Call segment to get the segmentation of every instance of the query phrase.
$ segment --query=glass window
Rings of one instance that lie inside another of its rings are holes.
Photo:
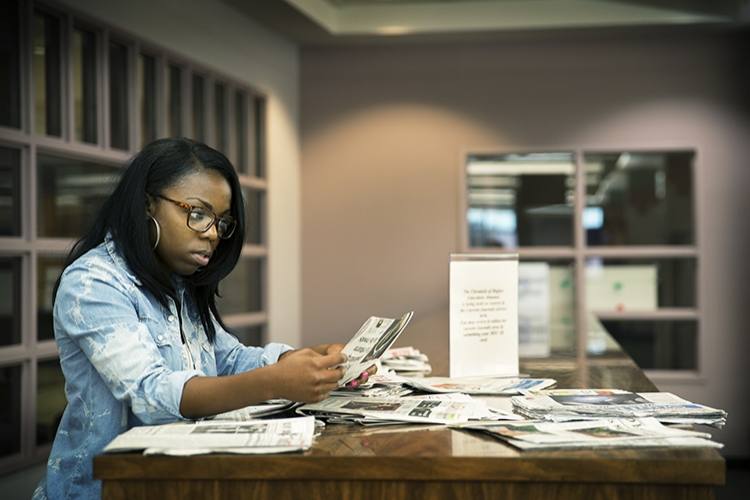
[[[606,329],[642,369],[671,370],[697,370],[697,321],[691,320],[601,320]]]
[[[234,127],[232,127],[232,137],[233,151],[232,160],[236,169],[240,172],[247,173],[248,132],[247,101],[247,93],[242,91],[236,91],[235,96],[234,105],[235,109],[234,116]]]
[[[125,44],[109,41],[109,88],[110,110],[109,122],[110,126],[110,141],[111,147],[125,150],[129,149],[129,101],[128,82],[129,78],[128,63],[128,48]]]
[[[246,220],[246,228],[245,243],[255,245],[261,245],[263,242],[263,233],[262,222],[264,219],[264,192],[244,188],[243,195],[245,202],[247,215]]]
[[[36,133],[41,135],[62,136],[61,101],[61,87],[60,20],[56,17],[35,11],[33,19],[33,59]]]
[[[265,108],[266,102],[260,97],[253,98],[253,143],[254,153],[253,157],[254,161],[254,167],[252,171],[247,172],[259,178],[265,178],[265,115],[266,111]]]
[[[205,98],[204,79],[201,75],[194,74],[192,78],[192,138],[201,142],[205,142]]]
[[[265,101],[227,75],[212,75],[180,55],[155,48],[146,41],[78,15],[58,3],[0,0],[0,239],[4,248],[0,255],[0,371],[0,475],[44,460],[65,405],[63,380],[53,343],[52,290],[63,266],[65,250],[59,246],[76,240],[86,232],[120,177],[125,156],[161,135],[192,137],[220,148],[244,174],[263,176]],[[264,340],[267,318],[265,313],[266,259],[264,244],[266,183],[244,178],[249,216],[248,247],[236,270],[222,284],[221,310],[228,315],[242,343],[259,346]]]
[[[614,153],[588,153],[584,155],[586,174],[586,211],[584,218],[588,246],[639,245],[690,245],[694,243],[693,196],[692,168],[694,152],[654,152],[646,153],[618,152]]]
[[[692,258],[634,259],[593,259],[586,260],[586,298],[587,308],[592,311],[654,311],[660,308],[693,308],[696,304],[696,260]]]
[[[468,158],[466,166],[467,184],[467,218],[470,247],[487,247],[514,248],[526,246],[573,246],[573,220],[575,177],[575,161],[572,153],[539,153],[481,156],[473,155]]]
[[[19,5],[17,1],[9,0],[0,0],[0,125],[15,128],[20,128],[21,105],[20,90],[20,54],[19,31]]]
[[[544,356],[547,349],[552,353],[577,352],[577,336],[585,336],[588,354],[601,355],[615,343],[602,333],[607,327],[628,353],[645,369],[695,370],[698,334],[697,285],[698,256],[685,255],[685,248],[668,247],[694,245],[693,169],[694,151],[641,152],[592,152],[468,155],[466,163],[466,224],[469,248],[517,249],[523,260],[519,268],[519,349],[522,356]],[[574,281],[576,276],[584,280],[582,303],[577,305]],[[595,248],[608,245],[611,256],[595,256]],[[575,273],[574,261],[584,261],[585,269]],[[576,154],[586,169],[577,174]],[[585,193],[585,199],[576,205],[576,191]],[[649,256],[648,246],[660,246]],[[577,229],[584,238],[573,238]],[[577,186],[578,179],[585,180],[585,186]],[[587,324],[577,324],[584,316]]]
[[[39,154],[37,163],[38,209],[38,237],[79,238],[89,226],[97,214],[102,204],[112,191],[121,173],[121,169],[118,167],[66,158],[43,154]]]
[[[165,91],[167,106],[167,133],[168,137],[182,137],[182,91],[181,70],[179,66],[169,65],[166,74]]]
[[[19,453],[21,449],[21,401],[22,389],[21,385],[22,371],[21,365],[0,366],[0,458]]]
[[[157,136],[156,103],[156,60],[152,57],[141,53],[138,62],[138,74],[140,105],[141,147],[143,147],[155,140]]]
[[[227,94],[225,86],[222,84],[215,84],[214,101],[214,143],[217,150],[224,152],[227,150],[226,145],[227,140],[226,119],[226,106]]]
[[[20,206],[20,151],[15,149],[0,147],[0,236],[21,236]]]
[[[6,258],[0,258],[0,320],[3,326],[0,329],[0,346],[7,346],[21,343],[21,258]]]
[[[39,361],[37,365],[37,392],[36,445],[52,444],[64,410],[67,404],[65,393],[65,380],[58,359]]]
[[[73,33],[73,80],[75,123],[75,137],[78,141],[90,143],[97,143],[97,120],[98,106],[96,48],[96,34],[87,30],[76,28]]]
[[[39,257],[37,261],[37,341],[54,340],[53,319],[53,292],[54,286],[63,268],[64,262],[64,257]]]
[[[263,259],[257,258],[241,258],[235,268],[221,283],[219,289],[221,296],[217,301],[217,309],[223,315],[261,311],[263,307],[262,280]]]
[[[518,308],[519,332],[519,356],[524,357],[546,357],[552,354],[565,353],[569,354],[575,351],[576,343],[575,330],[575,276],[573,262],[564,260],[536,261],[525,260],[519,263],[519,285]]]

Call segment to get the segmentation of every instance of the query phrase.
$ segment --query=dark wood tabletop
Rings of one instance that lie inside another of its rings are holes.
[[[95,458],[95,477],[103,481],[103,499],[178,498],[230,498],[395,499],[498,498],[521,499],[574,498],[631,499],[635,498],[682,499],[713,498],[713,487],[725,483],[725,463],[720,454],[712,448],[658,448],[534,451],[521,451],[483,434],[436,425],[406,425],[367,427],[348,425],[329,425],[317,436],[311,449],[303,453],[251,456],[222,454],[187,457],[144,456],[134,453],[100,455]],[[641,392],[656,391],[654,385],[621,349],[612,349],[594,356],[577,357],[572,353],[559,353],[547,358],[521,360],[521,371],[533,377],[554,378],[559,388],[613,388]],[[447,375],[447,339],[442,332],[416,331],[410,336],[407,329],[397,345],[413,345],[429,355],[435,375]]]

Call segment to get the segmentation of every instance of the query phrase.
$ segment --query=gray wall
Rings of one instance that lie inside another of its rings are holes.
[[[744,252],[750,242],[745,222],[750,215],[747,188],[750,183],[750,108],[746,97],[748,62],[739,52],[748,46],[748,35],[688,28],[663,32],[525,35],[484,44],[306,48],[301,51],[302,218],[302,344],[347,340],[369,315],[396,316],[415,309],[415,322],[448,308],[448,253],[459,251],[459,180],[464,152],[495,149],[692,147],[697,150],[699,277],[699,303],[702,310],[701,371],[698,377],[653,376],[659,388],[730,412],[728,426],[714,436],[726,444],[726,456],[748,456],[747,353],[746,333],[750,306],[749,268]]]

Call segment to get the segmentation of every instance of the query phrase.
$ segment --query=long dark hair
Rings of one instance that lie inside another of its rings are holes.
[[[105,202],[87,233],[74,245],[65,262],[63,270],[84,254],[103,242],[107,234],[111,233],[117,249],[144,288],[155,296],[164,307],[168,309],[168,296],[179,304],[174,287],[154,256],[149,239],[149,220],[146,214],[146,194],[155,197],[187,175],[204,169],[218,172],[230,184],[232,195],[231,214],[238,222],[232,238],[220,242],[208,265],[183,278],[188,291],[194,300],[203,326],[210,342],[214,341],[216,333],[211,316],[226,330],[217,310],[218,283],[231,272],[240,257],[245,233],[245,208],[240,184],[233,166],[223,154],[201,143],[186,138],[168,138],[158,140],[148,145],[132,159],[113,192]],[[59,277],[53,290],[53,301],[56,296],[60,281]]]

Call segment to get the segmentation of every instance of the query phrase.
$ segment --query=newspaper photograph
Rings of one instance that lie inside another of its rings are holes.
[[[193,455],[213,453],[262,454],[308,450],[312,444],[315,427],[314,417],[297,417],[292,418],[248,421],[244,422],[222,421],[200,421],[193,423],[177,423],[164,425],[135,427],[118,436],[103,449],[104,453],[144,450],[144,454]]]
[[[361,423],[386,422],[448,424],[472,420],[505,418],[502,414],[490,410],[483,400],[463,398],[429,399],[405,397],[397,398],[352,398],[331,396],[322,402],[304,405],[296,409],[298,413],[315,416],[333,423],[346,421]]]
[[[668,392],[633,393],[626,391],[610,389],[594,389],[562,390],[543,391],[523,396],[512,396],[511,401],[515,412],[532,419],[563,421],[572,419],[610,417],[654,417],[662,422],[679,423],[695,423],[722,427],[726,419],[726,412],[690,402]]]
[[[346,374],[339,383],[340,387],[359,377],[363,372],[378,361],[393,344],[411,319],[413,312],[409,312],[399,319],[391,319],[371,316],[348,343],[342,351],[349,358],[346,364]]]
[[[406,383],[412,387],[427,392],[458,392],[466,394],[479,395],[513,395],[528,391],[537,391],[550,387],[557,382],[553,379],[536,379],[512,377],[504,378],[463,378],[435,377],[421,377],[419,378],[406,378]]]
[[[703,447],[722,448],[722,444],[711,441],[711,434],[666,427],[653,417],[645,418],[615,418],[557,423],[532,420],[502,423],[485,423],[461,425],[461,429],[483,432],[524,450],[543,449],[606,448],[635,447]]]

